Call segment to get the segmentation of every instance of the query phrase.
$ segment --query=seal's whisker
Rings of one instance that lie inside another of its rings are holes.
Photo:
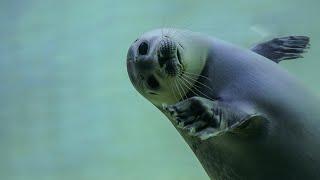
[[[181,80],[178,75],[177,80],[178,84],[181,89],[181,90],[183,94],[182,98],[183,96],[182,100],[186,99],[187,98],[186,94],[187,96],[187,92],[186,92],[184,87],[181,82]]]
[[[194,87],[195,86],[199,88],[203,87],[202,86],[210,90],[211,91],[212,91],[214,90],[210,87],[206,85],[201,83],[201,82],[194,80],[187,76],[183,76],[188,79],[194,83]]]
[[[205,78],[206,79],[210,81],[212,80],[207,77],[199,74],[196,74],[186,71],[183,72],[185,73],[192,76]]]
[[[195,95],[199,96],[201,95],[199,95],[195,92],[191,89],[193,88],[189,86],[191,85],[186,84],[186,80],[187,81],[189,80],[187,80],[182,77],[181,78],[181,79],[184,85],[187,89],[187,91],[190,91],[194,93]],[[189,83],[190,82],[188,82],[188,83]]]
[[[188,37],[187,33],[191,31],[188,30],[183,30],[180,34],[184,37],[186,41],[188,41],[192,43],[194,42],[193,39],[189,38]]]
[[[206,79],[210,81],[212,80],[207,77],[199,74],[198,75],[187,71],[185,71],[186,74],[191,75],[195,77],[201,77]]]
[[[199,81],[199,77],[200,79],[201,77],[194,75],[186,73],[184,73],[184,75],[189,77],[193,79],[191,80],[198,81]]]
[[[183,98],[180,91],[179,87],[177,85],[177,81],[175,79],[174,83],[179,94],[181,99],[179,100],[183,99]]]
[[[195,83],[198,83],[198,84],[203,86],[207,88],[212,91],[213,91],[213,89],[207,85],[202,83],[196,79],[193,78],[187,75],[185,75],[183,76],[191,80]],[[194,85],[197,86],[196,84]],[[199,85],[198,87],[200,88]]]
[[[185,97],[183,100],[187,98],[187,91],[185,91],[185,88],[182,83],[182,80],[178,75],[177,79],[184,94],[184,98]]]
[[[161,37],[163,40],[164,36],[166,36],[168,32],[164,32],[169,29],[166,27],[168,27],[168,23],[165,17],[164,16],[162,20]]]
[[[169,36],[171,35],[171,31],[170,33],[171,29],[174,29],[172,28],[166,28],[167,32],[166,33],[167,36]]]
[[[172,29],[174,30],[173,34],[170,35],[175,38],[176,37],[178,36],[178,29],[174,29],[176,30]],[[182,32],[181,35],[183,35]]]
[[[183,44],[180,40],[180,38],[175,38],[179,35],[183,36],[185,41],[190,41],[191,43],[193,42],[190,38],[189,39],[187,35],[184,34],[190,31],[188,30],[184,30],[172,28],[166,28],[167,30],[166,35],[170,36],[170,37],[175,39],[175,42],[176,40],[178,44],[180,44],[180,46],[184,49],[183,45],[182,47],[181,44]]]
[[[202,96],[207,98],[211,100],[215,100],[213,99],[201,91],[197,88],[196,87],[192,87],[192,84],[188,81],[185,79],[184,79],[187,84],[188,82],[189,86],[189,90],[197,96],[203,97]]]
[[[174,87],[172,85],[170,86],[171,92],[175,98],[177,102],[178,101],[180,100],[178,99],[174,90]]]
[[[194,83],[193,85],[188,79],[186,79],[186,76],[184,76],[184,79],[187,80],[189,81],[185,81],[188,83],[189,83],[189,84],[193,89],[207,98],[211,100],[214,100],[211,98],[206,94],[200,90],[202,88]]]
[[[183,77],[183,81],[184,79],[186,83],[187,82],[191,88],[192,90],[192,87],[197,86],[195,87],[202,88],[196,85],[191,83],[190,80],[186,79],[186,77],[185,76],[181,76],[182,79]],[[198,92],[199,92],[199,91],[197,88]],[[197,93],[197,95],[198,95],[198,94]]]
[[[196,84],[192,84],[188,81],[185,82],[189,83],[190,86],[194,88],[194,90],[195,90],[207,98],[213,101],[215,100],[213,99],[206,94],[205,93],[204,94],[201,90],[197,89],[201,87],[194,85]],[[186,77],[185,75],[184,77]]]
[[[177,37],[178,33],[180,34],[178,35],[184,35],[183,32],[187,30],[180,30],[181,32],[180,31],[179,33],[179,29],[172,28],[168,28],[168,33],[167,31],[168,35],[169,35],[173,38]]]
[[[179,96],[178,91],[175,81],[173,81],[172,84],[172,89],[174,90],[174,94],[177,94],[175,96],[177,97],[177,101],[179,101],[179,99],[178,94]]]
[[[174,34],[170,34],[173,38],[177,37],[179,35],[186,37],[184,33],[188,31],[186,30],[180,31],[177,29],[172,33]],[[188,37],[187,39],[189,39]],[[178,33],[179,33],[179,34],[178,35]]]

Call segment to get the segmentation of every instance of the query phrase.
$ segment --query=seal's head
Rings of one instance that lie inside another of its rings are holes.
[[[193,83],[192,79],[196,80],[196,75],[200,73],[204,62],[203,56],[201,56],[203,49],[199,50],[195,49],[195,45],[192,41],[192,37],[187,37],[189,33],[175,29],[159,29],[144,34],[134,42],[128,50],[127,59],[127,68],[130,79],[134,86],[140,93],[154,104],[159,107],[164,103],[171,104],[176,102],[183,98],[187,94],[188,90],[192,87]],[[192,78],[186,79],[185,75],[186,73],[190,75],[194,74]]]

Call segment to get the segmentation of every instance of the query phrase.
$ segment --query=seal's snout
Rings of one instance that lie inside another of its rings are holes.
[[[174,41],[167,37],[165,37],[160,41],[159,46],[158,54],[159,58],[159,63],[161,67],[166,63],[169,61],[170,61],[175,58],[177,50],[177,47]]]
[[[163,38],[160,42],[160,46],[159,50],[162,55],[166,57],[173,57],[175,55],[177,48],[175,41],[174,41],[171,39],[167,37]]]
[[[140,56],[138,57],[137,58],[137,59],[135,63],[138,69],[143,70],[141,71],[148,70],[152,70],[153,66],[154,68],[154,63],[153,59],[155,59],[151,56]]]
[[[158,54],[158,61],[161,68],[164,67],[165,72],[169,75],[172,76],[179,74],[181,68],[180,61],[180,57],[176,42],[170,38],[165,36],[166,37],[163,37],[159,43]]]

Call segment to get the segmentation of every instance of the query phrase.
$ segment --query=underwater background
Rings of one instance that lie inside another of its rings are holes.
[[[140,0],[93,0],[89,1],[77,0],[0,0],[0,7],[0,180],[85,180],[89,179],[100,180],[178,180],[209,179],[190,149],[164,115],[154,107],[133,88],[126,72],[126,54],[131,43],[144,32],[155,28],[170,27],[188,29],[205,33],[248,48],[258,42],[278,36],[293,35],[306,35],[311,37],[311,48],[303,59],[281,62],[280,65],[287,69],[297,77],[316,94],[320,95],[320,58],[320,31],[319,14],[320,0],[280,0],[276,1],[246,0],[237,1],[231,0],[220,1],[216,0],[199,1],[189,0],[164,0],[160,1]]]

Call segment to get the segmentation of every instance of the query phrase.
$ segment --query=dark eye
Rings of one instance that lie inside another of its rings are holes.
[[[146,55],[148,51],[148,44],[145,42],[143,42],[139,45],[138,52],[140,55]]]

